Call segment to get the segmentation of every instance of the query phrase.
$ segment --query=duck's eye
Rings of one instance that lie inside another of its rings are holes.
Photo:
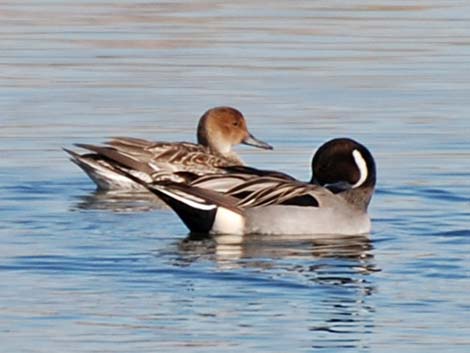
[[[235,121],[231,123],[233,124],[232,125],[235,127],[236,127],[240,124],[236,121]]]

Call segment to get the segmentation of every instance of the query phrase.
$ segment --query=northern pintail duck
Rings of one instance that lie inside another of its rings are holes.
[[[301,182],[282,174],[278,176],[266,173],[259,175],[250,174],[233,183],[233,179],[238,177],[230,174],[214,176],[211,180],[218,180],[221,186],[227,181],[231,187],[223,193],[198,186],[198,179],[191,184],[173,183],[146,185],[150,190],[166,202],[180,217],[192,233],[231,234],[331,234],[352,235],[370,233],[371,224],[367,211],[368,206],[374,192],[376,180],[376,171],[374,159],[367,148],[354,140],[346,138],[337,138],[329,141],[319,148],[312,159],[312,178],[309,183]]]
[[[174,173],[189,173],[196,176],[213,173],[223,173],[223,167],[244,165],[242,161],[232,149],[233,145],[244,144],[266,149],[273,149],[270,145],[255,138],[248,130],[245,118],[239,110],[229,107],[216,107],[205,112],[200,119],[197,129],[197,144],[186,142],[158,142],[141,139],[124,137],[118,137],[106,142],[104,146],[77,144],[77,146],[92,152],[81,154],[65,149],[71,156],[71,160],[84,170],[95,183],[100,190],[141,190],[145,188],[128,177],[126,173],[116,167],[116,163],[123,161],[129,166],[138,165],[139,178],[148,182],[157,181],[161,179],[179,181],[183,180]],[[136,171],[126,170],[131,173]]]

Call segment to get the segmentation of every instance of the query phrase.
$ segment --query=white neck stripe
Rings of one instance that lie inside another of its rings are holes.
[[[352,152],[354,160],[359,170],[360,175],[359,180],[351,187],[355,188],[360,186],[364,183],[368,176],[368,170],[366,162],[361,153],[356,149]]]

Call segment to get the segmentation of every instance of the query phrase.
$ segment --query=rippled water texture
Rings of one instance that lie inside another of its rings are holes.
[[[0,2],[0,239],[0,333],[2,352],[412,352],[470,352],[470,240],[470,6],[464,1],[246,1],[173,1],[169,2],[107,1],[25,1]],[[61,146],[71,147],[74,142],[97,143],[111,136],[124,135],[164,140],[193,140],[197,119],[209,106],[234,105],[245,114],[253,134],[275,146],[272,152],[241,147],[237,149],[249,165],[282,170],[306,180],[309,176],[309,162],[315,148],[333,136],[351,136],[367,145],[376,157],[379,170],[377,191],[370,208],[374,228],[370,237],[221,237],[203,240],[187,239],[187,231],[178,218],[147,197],[96,194],[92,183],[66,156]]]

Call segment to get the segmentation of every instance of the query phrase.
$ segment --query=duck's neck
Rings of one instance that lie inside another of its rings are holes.
[[[212,151],[226,157],[232,154],[233,154],[231,146],[231,144],[227,143],[222,140],[217,138],[217,136],[213,136],[215,137],[207,141],[208,145],[208,146],[211,150]]]
[[[210,133],[202,128],[200,126],[198,133],[198,143],[204,146],[209,149],[212,154],[218,155],[224,158],[229,160],[234,165],[244,165],[243,161],[239,157],[232,149],[232,144],[227,142],[222,138],[215,133]]]
[[[229,143],[225,142],[221,139],[219,139],[215,135],[213,139],[212,137],[208,142],[208,147],[211,151],[212,153],[220,155],[227,159],[229,159],[235,165],[243,165],[242,161],[238,156],[232,149],[232,145]]]
[[[236,165],[240,166],[244,166],[245,164],[237,154],[233,151],[231,151],[228,155],[224,156]]]
[[[368,206],[371,200],[374,190],[374,186],[364,186],[364,187],[349,189],[337,194],[344,198],[347,202],[364,211],[367,211]]]
[[[198,134],[197,136],[198,144],[202,145],[210,149],[214,153],[224,156],[228,156],[231,152],[232,145],[224,140],[220,135],[218,131],[211,130],[205,127],[202,123],[198,128]]]

